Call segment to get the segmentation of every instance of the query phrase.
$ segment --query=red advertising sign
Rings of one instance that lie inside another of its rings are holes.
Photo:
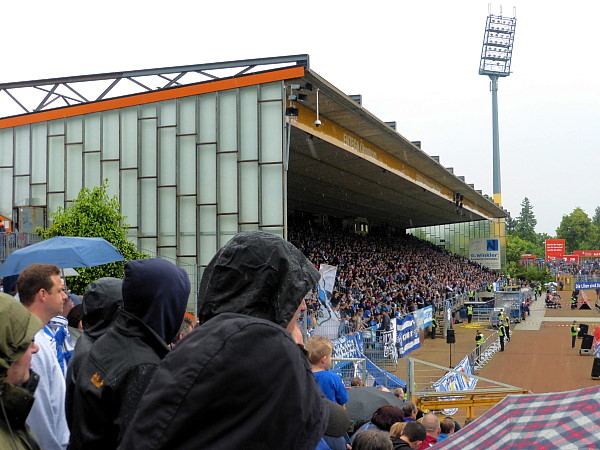
[[[560,258],[567,262],[579,262],[579,255],[564,255]]]
[[[573,250],[573,255],[577,255],[580,257],[600,257],[600,250],[575,250],[574,252]]]
[[[545,241],[545,254],[546,260],[556,259],[557,258],[561,258],[566,252],[566,243],[565,239],[549,239]]]

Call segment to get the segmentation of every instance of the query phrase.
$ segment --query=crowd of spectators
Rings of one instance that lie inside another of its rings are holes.
[[[410,235],[385,235],[373,233],[364,235],[306,225],[290,227],[289,239],[318,269],[321,264],[337,266],[335,286],[330,303],[341,321],[340,334],[346,334],[372,327],[387,329],[390,317],[405,315],[429,305],[438,306],[452,297],[486,288],[498,279],[498,275],[487,268]],[[308,328],[314,327],[322,307],[315,290],[307,303],[309,309]]]
[[[552,260],[547,263],[549,268],[558,275],[572,275],[593,278],[600,278],[600,261],[569,262],[562,260]]]
[[[320,280],[314,265],[320,261],[337,261],[338,274],[334,308],[345,317],[361,315],[359,321],[380,321],[383,328],[389,315],[432,304],[491,280],[492,273],[411,237],[388,238],[360,237],[337,250],[336,236],[319,232],[297,245],[314,258],[310,262],[296,247],[274,235],[262,232],[245,232],[237,235],[218,251],[205,270],[199,288],[197,317],[184,314],[191,287],[186,272],[165,260],[149,259],[126,262],[124,279],[102,278],[90,283],[82,299],[69,297],[59,267],[48,264],[31,264],[17,278],[15,297],[0,293],[0,404],[0,448],[86,449],[217,448],[285,448],[346,450],[351,440],[354,450],[381,448],[425,448],[438,441],[441,430],[438,416],[425,413],[420,422],[416,405],[409,402],[375,408],[368,423],[358,425],[344,406],[350,402],[349,392],[330,371],[333,343],[317,336],[305,345],[298,327],[298,317],[308,307],[302,297]],[[81,332],[73,353],[69,331]],[[389,394],[396,403],[405,396],[401,388]],[[188,429],[191,421],[201,425],[195,432]],[[352,390],[365,389],[358,380]],[[62,324],[60,329],[51,328],[54,322]]]

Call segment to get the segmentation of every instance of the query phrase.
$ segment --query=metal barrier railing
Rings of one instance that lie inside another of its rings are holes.
[[[7,233],[0,233],[0,264],[5,261],[8,256],[14,251],[43,240],[38,234],[14,232]],[[191,288],[190,294],[188,301],[187,310],[197,315],[197,309],[196,302],[198,285],[199,271],[198,266],[179,262],[175,259],[160,255],[155,252],[142,249],[141,251],[149,256],[167,260],[184,269],[190,278]]]
[[[317,325],[314,331],[307,330],[307,322],[305,316],[302,320],[303,333],[306,339],[311,334],[324,336],[330,339],[337,339],[346,336],[351,336],[357,333],[361,334],[364,346],[364,352],[365,356],[378,365],[384,367],[395,367],[397,364],[398,356],[397,352],[394,352],[390,344],[388,334],[379,330],[374,327],[367,327],[357,331],[340,322],[337,317],[334,316],[322,306],[323,309],[317,317]],[[452,317],[448,320],[446,299],[434,305],[434,314],[438,321],[438,333],[440,329],[445,338],[447,329],[452,327]],[[460,294],[449,299],[451,312],[458,312],[467,299],[467,294]],[[400,320],[406,316],[401,314]]]
[[[32,233],[10,232],[2,232],[0,235],[0,263],[4,262],[13,251],[23,248],[31,244],[41,241],[42,239],[39,235]]]
[[[600,282],[600,275],[592,274],[588,275],[574,275],[573,278],[575,282]]]
[[[439,411],[446,415],[451,415],[454,420],[460,420],[481,414],[482,408],[487,409],[502,400],[508,394],[527,394],[528,390],[485,378],[473,373],[466,373],[463,367],[454,369],[409,357],[407,361],[407,387],[409,398],[416,403],[418,408]]]
[[[360,378],[366,387],[368,384],[368,375],[365,358],[332,358],[332,371],[340,375],[341,376],[345,386],[351,386],[351,382],[353,378]]]
[[[499,340],[497,332],[494,332],[486,338],[481,346],[477,347],[467,355],[472,368],[477,371],[483,369],[491,360],[494,354],[499,351],[500,347]]]

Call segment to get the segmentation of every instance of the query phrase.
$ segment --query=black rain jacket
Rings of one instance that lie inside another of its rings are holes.
[[[314,449],[325,431],[329,413],[306,358],[284,327],[290,322],[305,295],[319,280],[318,272],[302,254],[289,243],[271,234],[260,232],[244,232],[234,237],[215,256],[204,271],[199,292],[198,309],[201,325],[179,343],[161,363],[145,393],[138,412],[120,445],[122,449]]]
[[[104,277],[90,283],[86,289],[83,298],[83,317],[82,322],[84,331],[78,340],[68,365],[66,379],[66,419],[70,429],[73,418],[72,410],[75,385],[81,364],[87,355],[93,343],[111,327],[117,315],[119,307],[123,305],[122,296],[122,280],[110,277]]]
[[[123,283],[123,305],[112,328],[95,342],[81,365],[75,389],[70,449],[100,449],[104,450],[116,448],[135,413],[144,391],[161,360],[169,351],[168,347],[181,325],[190,290],[189,278],[185,272],[171,263],[161,259],[148,259],[126,262]]]

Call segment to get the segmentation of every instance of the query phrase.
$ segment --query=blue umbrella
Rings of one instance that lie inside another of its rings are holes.
[[[54,264],[61,268],[92,267],[124,260],[118,249],[104,239],[97,237],[75,237],[57,236],[12,252],[0,268],[0,277],[18,274],[31,264],[36,263]]]

